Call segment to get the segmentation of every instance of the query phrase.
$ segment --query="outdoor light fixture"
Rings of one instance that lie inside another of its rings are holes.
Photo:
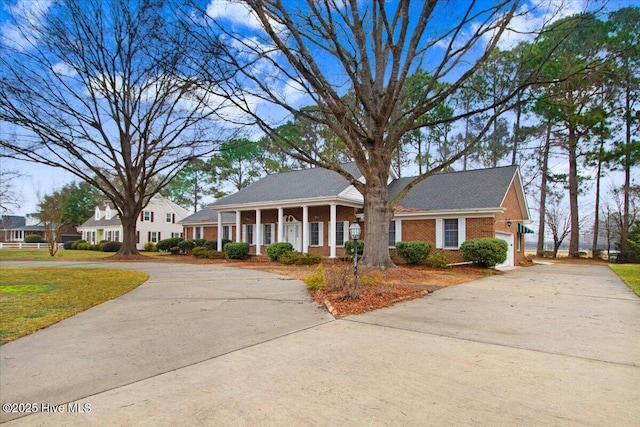
[[[361,229],[360,225],[356,222],[355,222],[350,225],[349,230],[351,238],[356,241],[359,239],[361,233]]]
[[[358,240],[361,233],[361,229],[360,225],[356,222],[355,222],[350,225],[349,229],[350,235],[354,242],[353,246],[354,274],[354,289],[357,288],[358,282],[357,284],[358,274],[357,264],[358,250]]]
[[[511,227],[512,223],[512,220],[508,218],[507,217],[506,222],[507,226],[510,227]]]

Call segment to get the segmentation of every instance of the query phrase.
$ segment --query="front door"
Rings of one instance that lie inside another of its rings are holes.
[[[301,245],[300,224],[298,223],[291,224],[284,224],[284,241],[291,243],[296,251],[301,252]]]

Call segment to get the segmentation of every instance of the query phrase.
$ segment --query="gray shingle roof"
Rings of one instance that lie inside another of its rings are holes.
[[[104,216],[100,220],[96,220],[94,215],[91,217],[79,227],[102,227],[119,226],[121,225],[121,221],[117,213],[113,213],[112,219],[106,220]]]
[[[0,219],[0,228],[7,230],[18,229],[26,225],[26,218],[22,216],[10,215],[3,215]]]
[[[512,181],[517,170],[517,166],[508,166],[495,168],[436,174],[427,178],[416,186],[402,199],[398,202],[396,206],[421,210],[420,211],[496,208],[500,206]],[[391,183],[389,187],[389,200],[393,199],[413,178],[401,178]]]
[[[212,223],[217,223],[217,218],[218,212],[210,207],[211,206],[207,206],[202,209],[187,217],[178,222],[184,224]],[[235,223],[235,213],[223,213],[222,218],[223,223]]]
[[[281,201],[337,196],[351,184],[346,179],[336,172],[321,168],[313,168],[268,175],[235,193],[220,199],[212,204],[212,207],[227,205]],[[341,165],[343,169],[352,174],[358,179],[361,175],[354,162]]]

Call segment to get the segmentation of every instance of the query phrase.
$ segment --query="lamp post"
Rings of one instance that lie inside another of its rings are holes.
[[[357,288],[358,270],[357,264],[358,254],[358,240],[360,236],[361,230],[360,226],[356,221],[350,225],[349,229],[350,235],[353,240],[354,244],[354,258],[353,256],[354,264],[354,289]]]

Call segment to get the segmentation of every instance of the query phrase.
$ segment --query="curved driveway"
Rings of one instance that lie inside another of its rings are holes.
[[[428,297],[362,315],[336,320],[311,302],[301,282],[262,272],[211,265],[190,265],[159,263],[91,264],[102,267],[132,268],[150,273],[150,280],[134,291],[36,333],[0,347],[0,400],[4,403],[37,403],[40,414],[0,414],[9,425],[518,425],[638,425],[640,413],[640,301],[607,267],[562,265],[536,266],[437,291]],[[85,408],[91,412],[70,412]]]

